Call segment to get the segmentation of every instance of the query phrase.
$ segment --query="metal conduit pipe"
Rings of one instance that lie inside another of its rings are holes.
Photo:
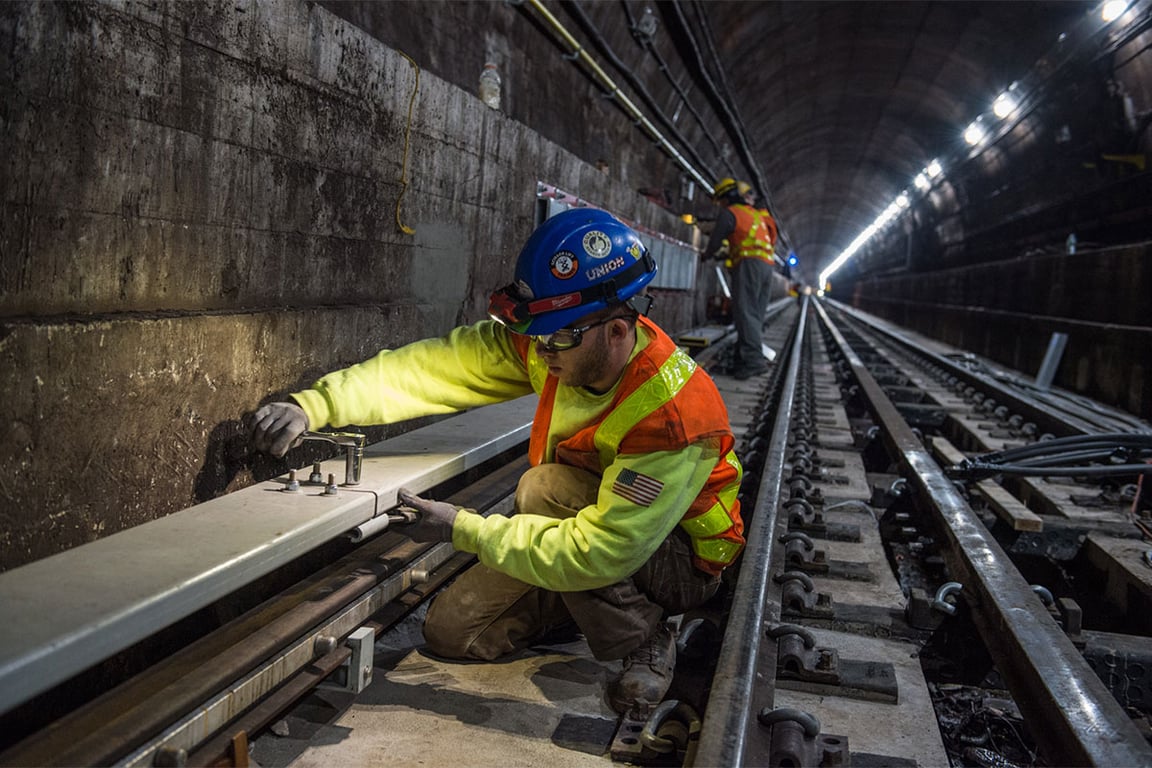
[[[622,91],[612,78],[608,75],[552,13],[545,8],[540,0],[528,0],[527,5],[533,8],[571,50],[573,56],[584,62],[593,75],[617,102],[669,155],[711,195],[715,188],[669,141]]]
[[[711,176],[716,176],[672,122],[660,109],[651,95],[614,52],[592,21],[578,4],[572,0],[562,0],[562,4],[577,21],[607,59],[624,77],[664,127],[692,156],[693,161]]]
[[[686,91],[674,78],[667,63],[655,47],[651,38],[644,38],[639,42],[645,50],[656,62],[659,69],[685,106],[695,119],[703,134],[711,145],[717,157],[721,159],[728,170],[728,176],[736,176],[738,173],[730,160],[726,158],[719,144],[708,128],[699,112],[689,99]],[[623,6],[630,28],[634,30],[638,27],[630,3],[624,2]]]
[[[682,27],[682,32],[690,44],[701,75],[711,90],[716,101],[721,108],[720,113],[727,121],[731,135],[735,137],[738,150],[753,178],[754,183],[776,220],[780,242],[783,247],[779,250],[786,252],[791,249],[791,240],[772,200],[769,186],[753,152],[742,118],[736,111],[736,106],[731,98],[718,53],[713,45],[705,12],[698,1],[693,6],[700,21],[697,26],[702,30],[701,34],[715,63],[715,67],[722,82],[718,86],[709,73],[696,34],[684,14],[680,0],[674,0],[671,4],[675,17]]]
[[[685,16],[679,2],[674,1],[671,6],[675,17],[681,26],[682,32],[691,45],[699,71],[711,90],[720,108],[721,115],[726,118],[731,132],[737,140],[737,147],[748,168],[754,176],[755,185],[770,203],[767,184],[764,175],[755,159],[740,119],[734,112],[732,106],[724,97],[716,83],[709,74],[698,42],[691,26]]]

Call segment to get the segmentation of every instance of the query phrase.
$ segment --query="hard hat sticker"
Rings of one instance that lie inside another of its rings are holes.
[[[642,254],[640,244],[635,242],[630,245],[628,249],[628,253],[632,256],[634,260],[639,260]]]
[[[595,281],[600,279],[625,266],[625,259],[621,255],[609,261],[587,270],[584,274],[589,281]]]
[[[612,244],[610,238],[602,232],[597,230],[593,230],[584,235],[583,242],[584,250],[591,256],[595,258],[604,258],[612,251]]]
[[[569,279],[577,273],[579,265],[578,260],[575,254],[569,251],[560,251],[553,256],[550,263],[551,272],[557,279]]]

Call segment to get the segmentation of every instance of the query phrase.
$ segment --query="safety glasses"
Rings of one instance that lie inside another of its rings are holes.
[[[632,315],[614,315],[604,319],[581,327],[569,328],[562,328],[551,334],[539,335],[531,335],[532,340],[551,352],[557,352],[571,350],[581,345],[583,334],[591,329],[608,323],[616,319],[632,319]]]

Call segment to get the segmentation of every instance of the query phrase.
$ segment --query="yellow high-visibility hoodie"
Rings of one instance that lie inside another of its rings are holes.
[[[715,440],[703,440],[678,449],[640,454],[618,454],[603,474],[597,500],[569,519],[557,519],[521,510],[516,516],[483,516],[464,509],[456,517],[452,542],[456,549],[477,554],[482,563],[525,582],[554,591],[582,591],[614,584],[638,570],[681,520],[708,480],[721,452]],[[450,413],[525,396],[534,392],[527,365],[513,342],[511,332],[495,321],[487,320],[454,329],[443,337],[419,341],[394,350],[384,350],[360,364],[326,375],[307,390],[292,395],[308,416],[310,430],[330,426],[385,424],[422,416]],[[561,385],[557,389],[544,460],[552,462],[554,446],[600,417],[613,401],[615,389],[596,395],[585,389]],[[654,480],[659,489],[654,499],[623,496],[613,490],[624,472]],[[639,325],[632,359],[650,343],[649,332]]]

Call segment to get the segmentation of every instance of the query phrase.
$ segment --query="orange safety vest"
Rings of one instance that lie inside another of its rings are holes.
[[[768,211],[741,204],[733,204],[728,207],[735,218],[735,227],[729,238],[731,257],[733,265],[746,258],[759,258],[774,263],[774,244],[777,238],[777,228],[774,220]]]
[[[662,331],[643,316],[637,322],[652,335],[650,343],[627,365],[612,403],[598,419],[556,445],[555,462],[578,467],[601,476],[617,455],[677,450],[704,439],[716,439],[721,453],[702,491],[686,511],[679,525],[692,539],[695,567],[714,575],[733,562],[745,544],[738,494],[743,470],[734,450],[735,441],[730,429],[726,408],[710,377]],[[532,342],[529,336],[515,335],[514,341],[528,368],[533,387],[540,397],[530,436],[529,459],[533,467],[543,462],[558,382],[538,355],[531,354]]]

